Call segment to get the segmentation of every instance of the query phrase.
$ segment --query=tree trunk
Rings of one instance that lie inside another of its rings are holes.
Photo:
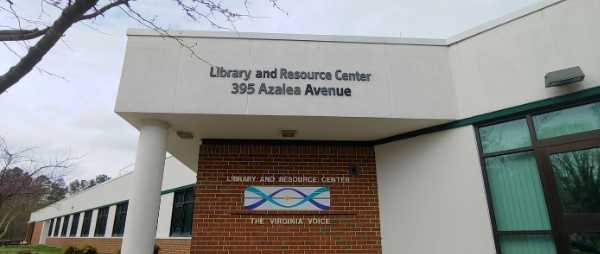
[[[9,69],[4,75],[0,76],[0,94],[4,93],[9,88],[16,83],[33,69],[49,51],[70,27],[82,16],[93,7],[97,4],[98,0],[77,0],[72,5],[65,8],[59,17],[46,32],[45,34],[34,46],[30,47],[26,55],[14,66]]]
[[[10,212],[6,214],[0,223],[0,239],[2,239],[7,233],[10,225],[15,218],[17,216],[10,216]]]

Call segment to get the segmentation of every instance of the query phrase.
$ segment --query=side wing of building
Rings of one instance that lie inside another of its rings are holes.
[[[44,244],[61,247],[93,245],[102,253],[113,253],[120,249],[127,213],[128,202],[130,194],[129,190],[134,174],[129,173],[71,196],[49,206],[31,213],[30,222],[33,226],[31,244]],[[160,209],[157,232],[157,244],[163,249],[178,253],[189,250],[191,235],[191,224],[193,201],[193,186],[196,181],[196,173],[174,158],[174,156],[166,159],[162,188]]]

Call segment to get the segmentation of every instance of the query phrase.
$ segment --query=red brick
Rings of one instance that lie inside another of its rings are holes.
[[[205,143],[200,148],[191,250],[191,254],[212,253],[369,253],[381,253],[381,246],[376,174],[374,151],[372,147],[359,144],[337,143],[298,143],[294,144],[238,142]],[[348,176],[348,168],[351,164],[359,167],[360,175],[351,177],[350,183],[327,184],[329,183],[298,184],[302,186],[328,186],[331,191],[331,209],[327,212],[270,212],[254,213],[243,211],[243,192],[247,185],[290,185],[279,183],[236,183],[226,182],[227,176],[238,175],[264,176],[269,175],[282,176],[293,175],[316,176]],[[248,223],[251,217],[256,218],[291,217],[306,218],[317,217],[332,219],[333,225],[255,225]]]

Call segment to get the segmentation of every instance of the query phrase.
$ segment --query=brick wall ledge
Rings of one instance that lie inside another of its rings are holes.
[[[302,216],[310,215],[339,216],[352,216],[356,215],[356,213],[346,212],[325,212],[303,211],[287,211],[283,212],[269,211],[242,211],[244,212],[236,211],[235,211],[227,213],[230,215],[268,215],[295,216],[293,215]]]

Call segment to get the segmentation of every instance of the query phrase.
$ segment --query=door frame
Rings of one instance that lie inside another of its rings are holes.
[[[595,96],[590,98],[563,103],[556,104],[508,115],[504,117],[487,120],[474,124],[474,128],[485,190],[489,215],[490,216],[495,248],[498,254],[502,253],[500,246],[500,237],[504,235],[520,235],[525,234],[529,235],[544,234],[552,235],[555,245],[557,254],[569,254],[570,250],[568,236],[563,229],[561,219],[560,207],[558,197],[548,190],[548,176],[545,172],[552,172],[548,170],[549,160],[544,158],[547,150],[553,147],[560,147],[572,144],[576,146],[582,142],[587,142],[587,140],[596,140],[600,139],[600,129],[580,133],[570,134],[552,138],[539,139],[536,132],[533,117],[542,114],[579,106],[600,101],[600,97]],[[486,158],[509,154],[519,153],[520,152],[533,152],[537,164],[537,168],[544,194],[551,226],[551,230],[503,232],[499,231],[496,224],[495,216],[485,163]],[[479,129],[488,126],[516,120],[525,119],[528,127],[531,141],[531,145],[527,147],[519,148],[499,152],[484,154]],[[554,181],[553,175],[551,175],[552,181]],[[595,141],[597,145],[600,141]]]
[[[575,215],[565,215],[562,210],[556,181],[550,159],[550,155],[559,153],[563,153],[591,149],[596,147],[600,148],[600,131],[593,131],[588,133],[570,135],[546,140],[539,141],[535,139],[538,143],[535,152],[536,158],[550,216],[556,246],[558,254],[566,254],[570,253],[569,238],[570,234],[575,233],[596,232],[600,232],[600,214],[594,214],[590,213]]]

